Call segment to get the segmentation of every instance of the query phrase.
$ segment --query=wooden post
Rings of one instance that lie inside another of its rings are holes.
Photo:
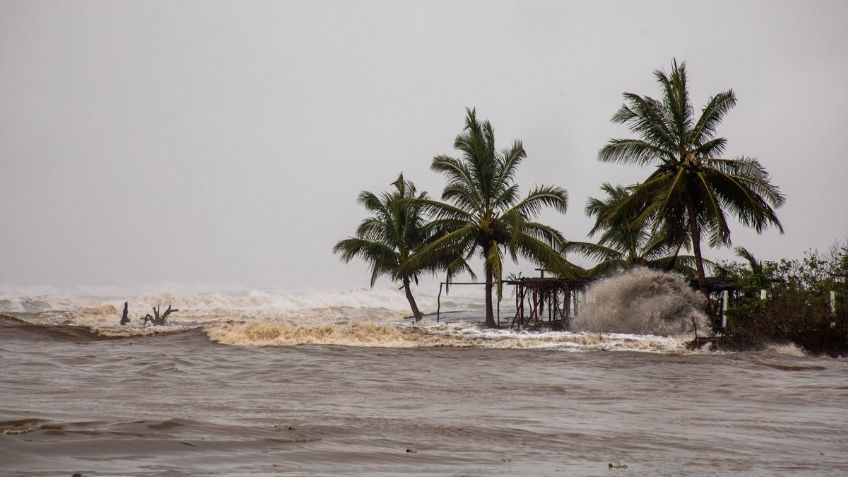
[[[515,318],[512,320],[516,327],[516,329],[520,329],[522,323],[524,319],[524,301],[525,291],[523,283],[519,283],[518,288],[516,294],[516,313]],[[509,327],[512,328],[512,323]]]
[[[440,299],[442,291],[443,285],[443,283],[440,283],[439,292],[438,291],[437,302],[437,324],[440,320]]]
[[[520,329],[521,325],[523,322],[525,318],[525,306],[526,296],[527,292],[526,287],[522,286],[521,302],[520,307],[520,320],[518,324],[518,328]]]
[[[550,322],[552,318],[553,298],[552,294],[552,290],[550,290],[546,292],[546,293],[548,301],[548,321]]]
[[[726,329],[727,317],[727,312],[729,304],[729,291],[725,289],[722,293],[722,329]]]
[[[521,297],[522,290],[522,286],[519,282],[515,286],[515,314],[513,319],[509,326],[510,330],[519,318],[520,308],[520,304],[519,304]]]

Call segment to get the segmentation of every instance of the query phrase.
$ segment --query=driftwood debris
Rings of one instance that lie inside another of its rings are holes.
[[[160,314],[160,306],[156,306],[152,308],[154,315],[148,314],[141,318],[142,324],[162,325],[166,324],[167,317],[172,313],[180,311],[174,308],[169,304],[166,310]],[[126,325],[131,321],[128,315],[128,302],[125,302],[124,305],[122,315],[120,322],[121,325]]]
[[[121,325],[125,325],[129,323],[130,321],[129,317],[128,316],[128,302],[125,302],[124,305],[121,319],[120,323]]]
[[[150,323],[154,325],[164,325],[168,316],[172,313],[180,311],[177,309],[172,309],[171,305],[168,305],[168,308],[160,316],[160,306],[157,305],[151,309],[153,309],[154,315],[146,314],[142,321],[146,324]]]

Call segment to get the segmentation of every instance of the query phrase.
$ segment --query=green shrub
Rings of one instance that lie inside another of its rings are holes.
[[[728,349],[759,349],[771,343],[794,343],[808,352],[816,354],[823,353],[833,356],[848,355],[848,317],[844,306],[840,307],[836,315],[831,314],[829,298],[805,289],[791,286],[782,286],[773,289],[769,298],[764,301],[754,298],[744,298],[737,301],[728,313],[728,322],[719,342],[721,347]]]
[[[740,289],[728,312],[727,329],[715,330],[721,334],[718,344],[723,349],[759,349],[771,343],[793,342],[809,353],[834,355],[848,355],[848,282],[848,245],[834,246],[827,254],[809,250],[801,260],[782,260],[778,262],[764,262],[756,274],[751,268],[737,263],[727,264],[722,267],[723,271],[740,285]],[[836,312],[832,311],[830,301],[830,291],[836,291]],[[768,296],[765,301],[759,298],[759,289],[768,289]]]

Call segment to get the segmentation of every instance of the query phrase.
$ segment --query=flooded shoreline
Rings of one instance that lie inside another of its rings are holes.
[[[180,322],[164,326],[83,326],[66,319],[62,322],[45,318],[39,314],[9,314],[0,314],[0,320],[14,321],[33,327],[40,327],[43,333],[73,334],[80,337],[88,335],[93,339],[113,339],[157,336],[196,331],[202,333],[212,342],[233,346],[277,346],[322,345],[395,348],[446,347],[500,349],[547,349],[567,351],[636,351],[666,353],[688,353],[686,337],[571,331],[486,329],[478,323],[461,321],[446,323],[436,323],[429,320],[419,323],[396,321],[379,321],[363,320],[301,324],[294,320],[231,320],[208,322]]]
[[[608,463],[625,463],[632,474],[844,475],[848,470],[845,457],[848,444],[848,360],[819,358],[771,352],[690,354],[588,351],[575,353],[546,349],[492,349],[448,347],[406,348],[317,345],[261,347],[227,346],[214,343],[199,329],[174,334],[107,339],[73,331],[3,320],[0,353],[2,401],[0,408],[0,475],[69,475],[77,470],[86,475],[397,475],[609,475]]]

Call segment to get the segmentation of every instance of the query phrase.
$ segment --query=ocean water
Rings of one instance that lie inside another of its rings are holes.
[[[685,349],[698,301],[675,288],[680,284],[658,276],[655,292],[634,295],[627,283],[653,279],[643,274],[600,284],[589,294],[571,332],[523,332],[485,329],[466,321],[410,323],[403,294],[391,288],[329,292],[154,290],[0,290],[0,405],[0,476],[96,476],[452,475],[848,475],[848,360],[808,356],[793,346],[777,345],[764,352],[730,353]],[[481,309],[478,291],[453,291],[443,308],[471,317]],[[142,326],[137,318],[155,304],[180,308],[168,326]],[[131,326],[117,325],[124,299],[130,301]],[[420,295],[423,309],[434,308],[434,296]]]

